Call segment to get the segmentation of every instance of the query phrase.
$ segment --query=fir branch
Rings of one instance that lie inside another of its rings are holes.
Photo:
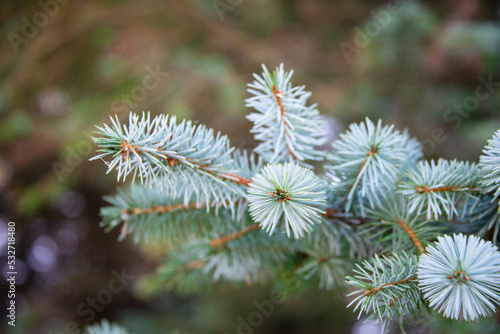
[[[297,244],[297,251],[301,254],[307,256],[301,264],[297,271],[301,278],[307,281],[317,281],[320,289],[331,290],[345,288],[344,279],[346,273],[350,266],[351,261],[345,261],[346,257],[345,240],[346,235],[342,225],[336,225],[327,223],[323,223],[317,227],[314,231],[305,238],[299,240]]]
[[[135,241],[161,241],[171,243],[183,242],[195,238],[211,236],[214,230],[225,231],[229,225],[241,226],[247,207],[247,201],[236,196],[229,201],[200,203],[194,201],[184,204],[182,199],[171,195],[169,191],[162,191],[156,187],[151,188],[133,184],[126,188],[119,188],[117,194],[104,197],[112,206],[101,208],[102,225],[108,232],[123,223],[122,233],[120,237],[120,241],[128,234],[132,234]],[[215,210],[215,214],[209,211],[209,209]]]
[[[253,282],[266,281],[275,275],[282,262],[294,251],[292,241],[280,233],[272,236],[267,235],[263,230],[257,228],[253,225],[247,225],[246,233],[240,234],[241,231],[235,231],[231,234],[238,237],[225,240],[225,244],[214,247],[209,241],[208,245],[212,250],[211,256],[207,264],[204,268],[204,271],[211,274],[214,279],[219,280],[243,281],[246,283]]]
[[[200,179],[194,183],[193,178],[187,179],[181,177],[170,180],[171,187],[164,187],[162,183],[156,184],[152,187],[133,185],[126,189],[119,189],[118,194],[104,198],[114,206],[102,208],[101,213],[103,220],[102,225],[109,230],[124,222],[124,228],[120,240],[124,237],[127,232],[133,233],[136,241],[143,240],[159,240],[172,242],[176,239],[183,240],[198,231],[201,236],[205,236],[211,221],[221,221],[221,219],[210,217],[209,209],[214,209],[216,215],[220,208],[227,208],[230,212],[233,220],[240,221],[247,208],[247,202],[242,194],[226,191],[226,187],[211,187],[211,184],[202,184]],[[262,160],[255,158],[253,154],[249,156],[245,151],[235,150],[233,154],[233,165],[240,171],[240,175],[246,178],[251,177],[261,168]],[[193,210],[193,216],[191,220],[189,210]],[[206,212],[200,212],[201,208],[206,208]],[[220,226],[219,222],[213,226]],[[192,223],[182,223],[183,221]]]
[[[417,159],[422,155],[420,146],[414,139],[410,139],[407,132],[400,133],[391,126],[382,126],[380,119],[376,126],[368,117],[364,123],[351,125],[348,132],[341,135],[339,140],[333,143],[333,152],[327,155],[328,164],[324,167],[333,173],[337,180],[331,183],[331,189],[338,195],[345,198],[346,211],[350,211],[355,201],[361,212],[361,216],[365,216],[365,201],[371,208],[380,203],[378,199],[383,192],[392,192],[400,175],[408,166],[408,158]]]
[[[422,214],[410,213],[408,207],[408,201],[406,197],[400,194],[394,193],[382,194],[381,203],[374,208],[367,210],[368,222],[360,227],[360,233],[372,244],[378,244],[382,248],[381,253],[405,251],[423,253],[427,244],[434,240],[446,230],[446,229],[436,222],[428,221]]]
[[[166,287],[180,292],[187,293],[197,291],[208,291],[216,286],[211,277],[207,275],[202,271],[208,260],[210,249],[207,245],[206,240],[196,240],[179,244],[178,246],[168,251],[167,255],[167,259],[158,269],[160,278],[165,282]]]
[[[263,168],[261,173],[255,175],[248,191],[249,211],[256,222],[260,223],[262,228],[272,235],[283,215],[286,234],[290,237],[290,229],[296,238],[302,237],[304,233],[312,230],[311,224],[320,223],[320,214],[324,213],[323,208],[326,203],[324,186],[320,179],[310,170],[291,163],[269,165]]]
[[[255,109],[258,112],[249,114],[247,118],[255,124],[250,132],[255,133],[255,139],[261,142],[255,149],[266,161],[273,164],[288,161],[311,167],[303,161],[310,160],[323,160],[326,152],[316,148],[324,143],[325,139],[321,137],[320,132],[323,123],[315,104],[307,107],[307,101],[311,94],[305,91],[303,86],[292,88],[290,81],[293,71],[286,73],[282,64],[271,74],[263,64],[263,76],[254,75],[256,80],[249,87],[248,91],[255,96],[246,99],[246,105]]]
[[[170,287],[182,291],[197,291],[200,287],[204,289],[215,282],[244,282],[249,285],[255,282],[267,280],[274,275],[279,265],[292,250],[291,243],[281,235],[269,236],[253,225],[249,225],[244,229],[230,234],[230,238],[201,239],[191,242],[180,244],[168,252],[168,259],[160,270],[162,276]],[[202,280],[198,285],[197,280]],[[254,233],[247,233],[254,230]]]
[[[403,252],[399,255],[394,253],[389,257],[382,258],[376,255],[369,261],[364,261],[362,265],[356,264],[357,269],[354,270],[356,277],[346,276],[346,283],[359,289],[349,295],[361,294],[348,305],[348,307],[356,303],[355,312],[359,307],[359,316],[363,313],[367,313],[369,318],[376,317],[380,319],[387,328],[394,317],[402,327],[404,320],[409,321],[409,314],[417,320],[421,315],[421,311],[423,307],[421,300],[421,293],[417,286],[417,257]]]
[[[500,253],[496,246],[475,236],[465,236],[461,234],[454,234],[453,237],[449,236],[439,237],[435,244],[427,247],[428,253],[421,256],[419,261],[418,270],[419,287],[423,291],[424,297],[430,302],[429,306],[450,319],[472,321],[481,316],[486,316],[495,311],[495,304],[500,305]]]
[[[452,219],[454,215],[458,214],[458,206],[460,201],[464,201],[466,206],[468,201],[477,199],[482,190],[479,183],[481,178],[477,165],[466,162],[450,161],[439,159],[437,163],[432,160],[431,162],[423,161],[417,164],[417,169],[409,170],[406,175],[408,179],[400,184],[400,193],[408,197],[410,212],[415,212],[419,214],[425,210],[427,219],[433,217],[437,220],[439,216],[445,213],[448,219]]]
[[[140,117],[131,113],[129,119],[129,125],[122,127],[117,119],[112,121],[112,128],[106,124],[102,127],[97,127],[101,137],[92,139],[100,146],[99,154],[90,160],[102,159],[111,155],[112,161],[107,163],[109,172],[114,169],[118,170],[117,177],[125,180],[128,175],[133,174],[133,181],[137,176],[148,184],[155,182],[165,182],[173,189],[180,178],[189,183],[194,192],[204,193],[204,197],[211,196],[217,200],[228,193],[235,193],[244,197],[245,193],[239,185],[247,186],[251,182],[248,178],[238,175],[239,171],[232,155],[234,148],[230,147],[228,138],[219,134],[214,135],[214,131],[202,125],[196,127],[189,121],[183,121],[179,124],[175,123],[177,118],[161,115],[151,119],[149,114]]]
[[[311,280],[313,277],[318,283],[319,288],[327,290],[344,289],[344,278],[348,267],[346,261],[341,258],[333,256],[323,257],[319,257],[319,258],[312,253],[308,252],[308,257],[304,262],[301,268],[296,272],[306,280]]]
[[[185,291],[204,290],[230,282],[250,284],[282,279],[281,274],[293,275],[327,290],[344,287],[342,278],[353,263],[348,258],[374,257],[356,265],[355,277],[347,276],[346,283],[356,288],[355,309],[382,320],[386,329],[394,318],[402,326],[404,320],[420,318],[426,297],[430,307],[450,318],[472,320],[492,313],[500,302],[500,254],[495,246],[474,236],[459,235],[439,237],[445,226],[452,230],[486,233],[490,230],[495,241],[500,230],[500,208],[491,200],[500,198],[500,129],[485,148],[479,165],[455,161],[417,162],[422,156],[421,145],[407,133],[369,120],[352,126],[333,145],[333,152],[327,155],[326,173],[319,177],[302,165],[311,160],[322,161],[327,153],[317,148],[325,141],[320,130],[323,124],[315,105],[306,106],[310,93],[303,87],[291,87],[291,73],[285,72],[282,65],[271,74],[264,65],[264,73],[248,86],[252,95],[245,103],[255,111],[246,117],[252,121],[259,157],[232,148],[227,137],[189,121],[176,122],[175,117],[130,114],[128,125],[122,126],[117,118],[98,129],[95,141],[100,147],[94,159],[104,160],[109,171],[116,170],[118,180],[139,178],[144,185],[133,185],[106,198],[112,205],[102,209],[103,225],[108,231],[122,224],[122,236],[130,232],[139,241],[162,241],[168,243],[166,261],[159,271],[168,287]],[[272,163],[262,169],[262,160]],[[272,233],[278,228],[285,233]],[[435,245],[428,245],[437,238]]]

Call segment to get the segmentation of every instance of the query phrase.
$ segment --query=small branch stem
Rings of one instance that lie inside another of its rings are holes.
[[[377,153],[377,147],[374,145],[372,145],[369,151],[366,155],[366,157],[362,164],[361,165],[354,179],[354,183],[352,184],[347,192],[347,194],[350,194],[353,189],[354,185],[356,184],[356,180],[357,180],[361,172],[364,168],[369,159]]]
[[[351,225],[359,225],[365,222],[366,221],[363,217],[354,216],[348,213],[335,210],[331,208],[326,210],[326,211],[322,216],[328,219],[336,219],[340,220],[345,223]]]
[[[422,254],[425,252],[425,248],[423,246],[421,242],[411,228],[403,221],[398,219],[397,222],[409,236],[421,254]]]
[[[249,179],[234,174],[224,173],[225,174],[221,174],[220,177],[226,179],[226,180],[234,182],[241,185],[248,186],[253,182]]]
[[[200,260],[195,260],[188,262],[184,265],[183,266],[178,268],[177,270],[178,272],[182,272],[186,271],[199,269],[203,267],[205,265],[206,261]]]
[[[186,205],[182,204],[176,204],[160,206],[154,206],[146,208],[141,208],[137,207],[129,209],[123,209],[122,212],[127,215],[144,214],[161,213],[165,213],[175,211],[180,211],[184,210],[186,211],[192,209],[205,209],[206,207],[205,205],[199,206],[194,202]],[[219,203],[215,202],[209,203],[209,207],[214,207]],[[230,205],[229,201],[226,201],[226,205]],[[233,205],[237,206],[240,204],[237,202]]]
[[[241,176],[228,173],[217,174],[207,169],[208,165],[204,165],[198,164],[192,161],[188,162],[192,165],[194,165],[195,169],[201,170],[205,172],[228,181],[230,181],[240,185],[248,186],[252,181],[248,179]],[[125,141],[122,141],[121,148],[123,157],[126,161],[128,155],[127,153],[132,150],[136,152],[139,155],[141,155],[140,146],[136,145],[135,146]],[[159,156],[167,161],[167,162],[171,168],[176,164],[181,164],[188,165],[182,160],[177,159],[167,156],[165,153]]]
[[[436,192],[444,192],[459,191],[466,190],[464,191],[477,192],[481,192],[481,190],[482,189],[457,186],[445,186],[433,188],[431,188],[427,186],[417,186],[416,189],[417,193],[421,194],[425,193]]]
[[[406,279],[402,279],[402,280],[385,284],[381,285],[380,287],[368,289],[364,291],[364,295],[366,296],[370,296],[379,292],[385,288],[390,286],[394,286],[404,284],[410,283],[408,282],[412,281],[417,280],[417,276],[413,276]]]
[[[212,240],[210,242],[210,246],[214,247],[224,245],[228,242],[238,238],[244,235],[249,232],[259,229],[259,225],[260,224],[257,223],[250,225],[239,231],[233,233],[221,238]]]
[[[285,119],[284,120],[285,112],[286,112],[282,102],[282,97],[283,93],[281,92],[273,85],[272,87],[272,91],[277,104],[280,109],[281,120],[283,120],[284,126],[284,133],[285,137],[289,137],[288,130],[288,125]],[[292,158],[294,160],[299,161],[299,160],[292,151],[288,144],[288,140],[285,140],[285,145],[286,143],[288,153]]]
[[[161,206],[154,206],[147,208],[141,208],[137,207],[130,209],[123,209],[123,213],[130,215],[140,214],[144,213],[148,214],[157,213],[165,213],[169,212],[174,211],[188,210],[192,208],[198,209],[202,209],[204,207],[198,207],[196,203],[191,203],[187,205],[179,204],[177,204]]]

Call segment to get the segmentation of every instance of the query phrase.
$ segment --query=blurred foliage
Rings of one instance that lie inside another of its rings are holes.
[[[94,148],[89,138],[96,125],[117,112],[123,120],[129,111],[176,114],[179,118],[190,118],[228,134],[236,147],[253,148],[244,104],[246,85],[264,62],[270,69],[283,62],[288,69],[295,69],[294,84],[305,84],[319,110],[346,126],[367,116],[410,129],[410,133],[425,143],[427,156],[476,160],[491,133],[500,127],[500,84],[492,84],[490,94],[470,111],[462,114],[451,109],[476,94],[482,77],[500,81],[500,45],[499,4],[495,1],[403,1],[398,11],[390,12],[392,2],[352,0],[234,1],[173,0],[169,1],[91,0],[83,2],[47,0],[53,7],[42,6],[38,1],[6,1],[0,10],[0,31],[3,37],[0,47],[0,224],[13,219],[17,224],[19,261],[24,263],[24,276],[18,287],[18,325],[8,333],[61,333],[69,320],[81,326],[88,322],[76,312],[77,306],[109,284],[112,269],[131,268],[146,276],[163,253],[152,245],[138,251],[127,243],[116,243],[117,233],[106,235],[97,225],[101,197],[115,187],[114,178],[104,175],[105,165],[87,162]],[[183,298],[164,291],[159,283],[140,279],[96,315],[121,322],[133,332],[163,333],[162,328],[201,332],[237,331],[238,321],[255,310],[252,301],[267,298],[270,287],[259,287]],[[337,297],[307,291],[276,307],[276,311],[256,332],[263,333],[348,332],[355,320]],[[354,46],[361,31],[369,41],[347,60],[340,46],[342,42]],[[435,325],[437,332],[459,332],[444,325]],[[474,332],[461,326],[460,333]],[[381,12],[389,12],[383,21]]]

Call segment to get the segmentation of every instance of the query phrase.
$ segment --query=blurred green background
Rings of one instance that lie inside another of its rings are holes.
[[[211,333],[268,333],[371,333],[375,328],[361,326],[341,295],[316,291],[293,296],[250,332],[238,327],[257,309],[254,303],[269,299],[269,286],[254,286],[185,296],[162,290],[158,283],[148,280],[163,252],[155,246],[138,247],[129,240],[117,242],[118,230],[107,234],[98,226],[102,197],[117,188],[114,175],[105,175],[105,164],[88,161],[96,147],[89,138],[95,126],[107,121],[108,115],[118,114],[125,121],[129,111],[173,114],[202,123],[228,134],[235,147],[250,149],[256,145],[248,132],[251,126],[244,116],[249,112],[244,105],[247,83],[253,81],[252,73],[261,71],[261,63],[271,69],[283,62],[287,70],[294,69],[293,84],[306,85],[320,111],[334,120],[337,130],[368,117],[397,125],[422,141],[427,158],[444,157],[477,161],[483,146],[500,124],[500,4],[495,0],[421,1],[234,0],[108,1],[44,0],[40,1],[4,1],[0,9],[1,34],[0,55],[0,266],[5,277],[7,221],[16,221],[17,247],[17,322],[14,328],[5,324],[6,292],[1,295],[2,328],[9,333],[76,333],[86,323],[104,318],[121,323],[136,333],[166,333],[175,329],[185,332]],[[89,312],[91,299],[101,296],[116,272],[124,271],[135,278],[98,311]],[[495,316],[475,326],[453,325],[436,318],[432,327],[435,332],[497,332]],[[420,325],[409,332],[431,332]]]

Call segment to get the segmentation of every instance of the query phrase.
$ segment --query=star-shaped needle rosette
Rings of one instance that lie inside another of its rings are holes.
[[[326,204],[326,194],[324,184],[311,170],[292,163],[284,163],[286,164],[268,165],[262,169],[260,173],[253,177],[248,192],[249,210],[254,221],[258,222],[265,231],[272,234],[276,228],[283,221],[288,238],[292,230],[296,239],[311,231],[314,224],[321,222],[321,215]]]
[[[473,321],[480,316],[487,316],[495,311],[495,304],[500,304],[500,251],[490,242],[473,235],[468,236],[454,234],[453,237],[449,236],[438,237],[438,241],[426,248],[427,253],[420,256],[418,270],[419,287],[422,291],[425,299],[429,301],[429,306],[446,317],[457,320]]]

